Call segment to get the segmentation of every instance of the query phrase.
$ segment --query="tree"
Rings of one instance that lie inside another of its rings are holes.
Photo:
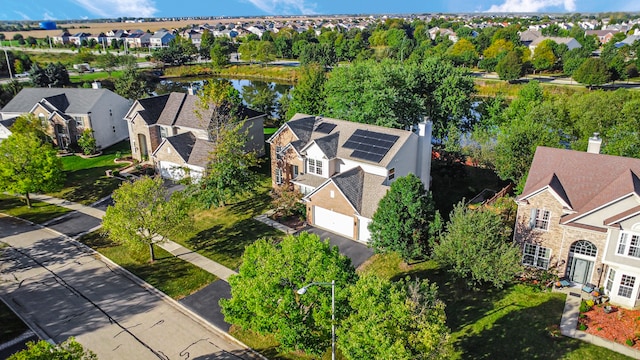
[[[272,200],[271,204],[272,204],[277,215],[285,217],[293,215],[302,207],[306,206],[300,202],[303,196],[299,191],[287,184],[285,184],[273,189],[271,193]]]
[[[125,182],[111,195],[115,204],[107,208],[102,224],[104,232],[108,234],[112,240],[123,244],[131,248],[135,248],[148,245],[151,262],[155,261],[154,244],[162,242],[176,234],[183,229],[182,224],[188,219],[187,208],[182,192],[176,191],[169,196],[168,189],[164,186],[162,178],[143,177],[133,183]]]
[[[97,66],[101,68],[106,72],[108,73],[109,77],[111,77],[111,74],[115,69],[118,65],[118,57],[110,52],[107,51],[105,54],[98,56],[97,61]]]
[[[125,65],[122,75],[116,80],[114,85],[116,93],[125,98],[135,100],[140,99],[146,92],[146,83],[136,64]]]
[[[319,287],[310,287],[304,295],[296,295],[296,290],[312,282],[328,282],[335,281],[336,320],[339,324],[349,313],[347,298],[349,285],[356,281],[356,273],[348,258],[340,254],[337,247],[331,247],[327,241],[321,241],[317,235],[304,232],[297,236],[287,235],[281,242],[277,242],[261,239],[246,247],[238,274],[230,277],[231,299],[220,299],[220,306],[227,322],[264,334],[273,334],[283,350],[300,350],[314,354],[320,354],[330,346],[331,336],[331,297],[330,290]]]
[[[29,73],[33,84],[38,87],[62,87],[70,84],[69,75],[65,67],[59,62],[57,63],[50,63],[44,68],[39,67],[37,64],[33,65]]]
[[[523,66],[521,58],[517,51],[510,51],[497,63],[496,70],[501,80],[506,80],[510,82],[519,79],[523,74]]]
[[[610,80],[610,75],[608,67],[602,59],[598,58],[589,58],[582,63],[575,71],[573,75],[574,80],[589,87],[606,83]]]
[[[469,209],[461,201],[454,208],[447,223],[446,231],[434,248],[434,256],[438,263],[447,268],[456,276],[467,281],[470,286],[477,286],[488,284],[500,288],[511,281],[515,275],[522,269],[520,263],[521,257],[520,248],[509,239],[511,228],[504,223],[502,217],[492,210],[484,208]]]
[[[35,192],[45,192],[57,190],[63,183],[64,178],[61,160],[56,156],[56,152],[50,143],[45,142],[34,132],[18,132],[11,135],[0,143],[0,190],[24,195],[28,207],[32,207],[29,194]]]
[[[97,356],[91,351],[85,348],[72,337],[71,337],[58,345],[53,345],[43,339],[37,342],[31,341],[27,343],[27,348],[10,356],[7,360],[36,360],[40,359],[45,360],[96,360]]]
[[[380,201],[369,228],[371,235],[370,245],[378,252],[398,251],[404,260],[420,258],[428,254],[429,248],[429,241],[438,229],[440,218],[435,209],[431,194],[424,189],[424,185],[417,176],[410,174],[394,181],[387,193]]]
[[[96,152],[97,149],[96,146],[97,145],[96,140],[93,135],[93,130],[89,129],[85,129],[82,133],[80,137],[77,142],[80,147],[85,155],[90,155]]]
[[[324,85],[326,81],[326,76],[323,68],[317,64],[300,67],[299,73],[300,73],[298,82],[291,92],[291,99],[286,114],[287,120],[297,113],[302,113],[314,115],[318,115],[323,113],[324,105]]]
[[[469,67],[473,67],[477,64],[479,57],[478,53],[475,47],[471,41],[463,38],[458,41],[449,48],[446,53],[446,56],[452,60],[455,64],[460,65],[464,65]]]
[[[259,160],[255,151],[247,151],[246,144],[248,140],[248,128],[245,123],[245,119],[240,117],[242,104],[239,94],[228,81],[211,81],[204,89],[200,96],[198,113],[204,121],[210,121],[209,136],[215,143],[214,149],[209,155],[209,160],[206,173],[199,183],[192,186],[192,191],[201,206],[208,208],[215,206],[223,206],[227,203],[245,194],[251,193],[256,188],[259,178],[253,168],[259,164]]]
[[[274,110],[277,94],[274,85],[263,81],[251,81],[248,85],[244,85],[242,89],[243,99],[250,108],[266,114],[270,118]]]
[[[343,355],[348,359],[448,359],[452,354],[452,349],[449,343],[449,331],[445,323],[446,317],[444,309],[444,303],[437,298],[437,288],[435,284],[429,284],[428,280],[417,280],[413,281],[403,280],[392,282],[373,275],[365,275],[349,291],[349,302],[352,309],[348,317],[340,323],[338,330],[338,345]]]
[[[211,60],[212,65],[216,68],[221,68],[225,66],[229,63],[229,56],[230,48],[226,40],[220,39],[216,39],[212,45],[210,46],[210,50],[208,56]]]
[[[553,51],[554,40],[545,40],[538,44],[533,53],[532,62],[535,69],[540,71],[547,70],[551,69],[554,65],[557,59]]]

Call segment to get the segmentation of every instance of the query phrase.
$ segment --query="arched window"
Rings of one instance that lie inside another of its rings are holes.
[[[580,240],[576,242],[575,242],[571,245],[570,252],[576,254],[580,254],[588,256],[595,257],[597,253],[597,249],[595,245],[592,243],[586,240]]]
[[[38,116],[40,122],[42,126],[46,126],[47,122],[46,124],[46,118],[44,114],[43,113],[39,113]]]

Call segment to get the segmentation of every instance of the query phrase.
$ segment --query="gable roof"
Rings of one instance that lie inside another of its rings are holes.
[[[535,154],[523,191],[517,200],[524,200],[548,186],[561,196],[575,213],[564,217],[562,223],[572,220],[624,196],[634,193],[640,195],[640,159],[630,158],[577,151],[544,147],[538,147]]]
[[[298,140],[290,142],[298,151],[302,151],[313,142],[317,144],[325,154],[329,158],[337,157],[343,159],[347,159],[363,163],[368,163],[384,167],[391,161],[410,136],[415,135],[410,131],[384,127],[318,116],[314,116],[303,114],[296,114],[266,141],[270,143],[276,139],[284,129],[289,128]],[[367,130],[373,132],[389,135],[397,136],[397,139],[379,162],[371,161],[351,156],[354,150],[353,148],[347,148],[343,146],[357,130]],[[322,124],[327,124],[336,125],[333,127],[318,127]]]
[[[103,88],[99,89],[69,88],[24,88],[0,111],[4,113],[26,113],[31,111],[35,104],[44,99],[59,110],[67,113],[78,114],[85,114],[92,110],[95,105],[99,102],[101,98],[112,91]],[[112,95],[120,96],[115,94]]]
[[[180,156],[183,161],[188,164],[205,168],[208,162],[210,154],[214,147],[213,142],[195,137],[192,132],[188,132],[165,138],[163,142],[153,153],[154,157],[159,152],[163,144],[168,144],[175,149],[176,153]]]
[[[138,104],[144,109],[138,111],[138,113],[144,120],[148,125],[156,124],[169,97],[169,93],[164,95],[156,96],[137,100]]]

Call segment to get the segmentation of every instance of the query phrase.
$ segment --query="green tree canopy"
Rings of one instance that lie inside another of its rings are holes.
[[[59,62],[56,63],[49,63],[46,67],[42,68],[37,64],[34,64],[29,72],[31,80],[36,87],[62,87],[70,84],[69,75],[65,67]]]
[[[437,288],[435,284],[429,284],[427,280],[410,281],[406,279],[393,282],[371,275],[363,276],[350,290],[349,301],[352,310],[347,318],[341,322],[338,331],[338,345],[343,355],[348,359],[396,359],[400,360],[427,359],[448,359],[452,354],[452,349],[449,343],[449,331],[445,322],[444,303],[437,298]]]
[[[523,74],[523,64],[520,56],[517,51],[510,51],[497,63],[496,70],[501,80],[506,80],[510,82],[519,79]]]
[[[535,69],[540,71],[549,70],[553,68],[557,59],[553,51],[555,42],[552,40],[544,40],[535,47],[532,58],[532,62]]]
[[[464,65],[470,67],[472,67],[476,65],[479,58],[479,55],[473,43],[467,39],[463,38],[458,41],[449,48],[446,53],[446,56],[452,60],[455,64],[460,65]]]
[[[590,58],[586,60],[574,71],[573,76],[574,80],[589,87],[606,83],[610,80],[610,75],[609,70],[605,62],[599,58]]]
[[[45,141],[35,132],[18,132],[11,135],[0,143],[0,191],[6,191],[12,193],[24,195],[28,206],[31,207],[29,193],[55,191],[63,185],[64,176],[61,162],[51,144]]]
[[[184,223],[188,218],[186,203],[182,192],[176,191],[170,197],[161,177],[152,178],[148,177],[144,177],[132,183],[124,182],[112,195],[114,205],[108,207],[102,223],[103,231],[108,234],[112,240],[134,248],[141,246],[148,246],[150,253],[151,262],[155,260],[154,251],[154,244],[162,242],[184,229]]]
[[[323,90],[326,79],[324,68],[317,64],[311,64],[300,68],[300,73],[298,82],[291,92],[291,100],[288,105],[288,109],[286,113],[287,120],[297,113],[303,113],[313,115],[319,115],[323,113],[325,99]]]
[[[425,257],[429,252],[429,241],[439,228],[440,222],[439,214],[436,213],[431,195],[424,189],[424,185],[417,176],[410,174],[394,181],[387,193],[380,201],[369,228],[371,235],[370,245],[378,252],[398,251],[404,260]]]
[[[472,287],[487,284],[500,288],[509,283],[521,269],[520,261],[521,257],[520,250],[510,239],[511,228],[504,223],[500,215],[489,209],[481,208],[473,210],[466,207],[462,201],[454,207],[447,225],[447,230],[433,250],[435,259],[456,276],[466,280]]]
[[[72,337],[57,345],[53,345],[43,339],[37,342],[27,342],[27,348],[10,356],[7,360],[96,360],[97,356],[91,351],[86,349]]]
[[[335,282],[336,318],[339,324],[350,312],[347,299],[349,286],[356,281],[356,274],[349,259],[340,254],[337,247],[331,247],[327,241],[323,242],[315,235],[304,232],[297,236],[288,235],[280,242],[275,242],[264,239],[259,240],[247,247],[244,252],[238,274],[230,277],[231,298],[220,300],[221,308],[227,322],[264,334],[273,334],[283,350],[300,350],[314,354],[320,354],[329,348],[331,340],[331,289],[316,286],[310,287],[304,295],[297,295],[296,290],[312,282]]]

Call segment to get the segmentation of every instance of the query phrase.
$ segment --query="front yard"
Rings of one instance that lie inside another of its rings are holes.
[[[106,176],[106,170],[117,170],[127,165],[125,164],[116,164],[114,161],[119,154],[123,157],[130,154],[129,142],[126,140],[104,150],[102,155],[90,158],[84,158],[74,155],[66,156],[61,158],[66,178],[63,189],[57,192],[48,194],[52,196],[88,205],[112,193],[120,184],[120,180]]]
[[[39,224],[58,217],[72,211],[66,208],[35,200],[32,200],[32,208],[27,208],[25,200],[21,197],[16,197],[0,193],[0,213],[4,213],[12,216],[21,218]]]

